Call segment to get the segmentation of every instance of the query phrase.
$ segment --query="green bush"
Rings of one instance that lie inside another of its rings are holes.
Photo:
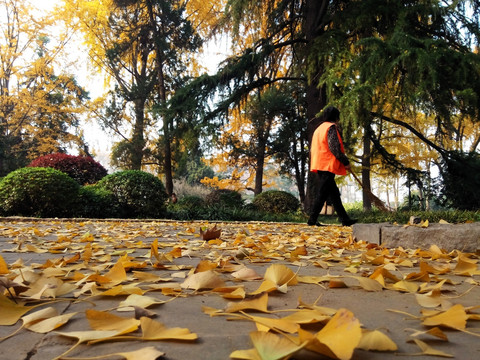
[[[255,207],[259,210],[264,212],[277,214],[292,213],[297,211],[300,205],[299,200],[293,195],[289,193],[284,191],[274,190],[270,190],[261,193],[255,196],[252,202]]]
[[[80,188],[79,195],[74,214],[75,217],[90,218],[113,218],[119,216],[119,206],[112,192],[98,187],[96,186],[88,185]]]
[[[179,199],[177,203],[169,205],[168,209],[172,217],[178,220],[192,220],[203,219],[204,214],[206,205],[205,201],[202,197],[191,195],[185,196]]]
[[[15,215],[25,216],[48,217],[67,217],[71,215],[78,197],[80,185],[65,173],[51,168],[42,168],[28,167],[19,169],[10,173],[1,180],[0,185],[0,207],[4,215],[11,216]]]
[[[212,206],[224,207],[229,208],[238,208],[243,206],[243,201],[242,197],[240,193],[236,191],[227,189],[216,189],[207,195],[205,200],[207,205]]]
[[[100,180],[96,186],[101,189],[111,192],[118,206],[118,210],[117,217],[132,218],[156,218],[164,216],[166,212],[166,205],[167,195],[163,184],[160,179],[149,173],[136,170],[129,170],[125,171],[121,171],[108,175]]]

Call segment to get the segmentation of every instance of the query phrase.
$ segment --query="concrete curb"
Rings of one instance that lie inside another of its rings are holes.
[[[415,249],[418,248],[427,249],[434,245],[449,252],[456,250],[471,253],[476,253],[480,251],[480,223],[456,224],[431,224],[427,227],[414,226],[394,225],[390,223],[382,223],[378,224],[356,224],[352,226],[353,236],[356,240],[361,240],[391,248],[399,247]]]

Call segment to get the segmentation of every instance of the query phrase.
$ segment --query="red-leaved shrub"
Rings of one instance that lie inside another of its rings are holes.
[[[107,170],[99,163],[89,156],[77,156],[59,153],[52,154],[41,156],[31,162],[27,167],[50,167],[65,173],[82,185],[89,184],[94,184],[108,174]]]

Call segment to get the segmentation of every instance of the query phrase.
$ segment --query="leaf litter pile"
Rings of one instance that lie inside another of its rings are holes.
[[[126,221],[37,221],[5,219],[0,225],[0,344],[2,349],[15,348],[18,354],[8,353],[8,359],[83,359],[130,359],[134,360],[210,358],[215,359],[386,359],[397,355],[451,357],[463,355],[468,345],[480,342],[480,304],[478,255],[459,251],[447,252],[435,246],[428,249],[389,249],[352,239],[351,229],[339,226],[309,227],[302,224]],[[25,350],[17,345],[28,339]],[[478,355],[478,346],[467,350]],[[210,353],[201,353],[208,344]]]

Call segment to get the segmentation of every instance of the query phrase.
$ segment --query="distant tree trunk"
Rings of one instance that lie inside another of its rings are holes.
[[[156,69],[158,76],[158,93],[160,104],[166,104],[166,97],[165,78],[163,69],[164,61],[162,50],[160,45],[158,45],[158,40],[160,36],[158,29],[158,25],[155,20],[152,1],[148,0],[147,2],[150,24],[154,34],[154,38],[156,61]],[[164,144],[164,165],[165,187],[166,192],[170,197],[173,193],[173,185],[172,162],[170,130],[170,120],[164,114],[163,118]]]
[[[134,101],[135,121],[133,131],[132,139],[131,141],[132,145],[131,158],[131,170],[141,170],[143,157],[143,150],[145,145],[144,132],[144,121],[145,99],[137,99]]]

